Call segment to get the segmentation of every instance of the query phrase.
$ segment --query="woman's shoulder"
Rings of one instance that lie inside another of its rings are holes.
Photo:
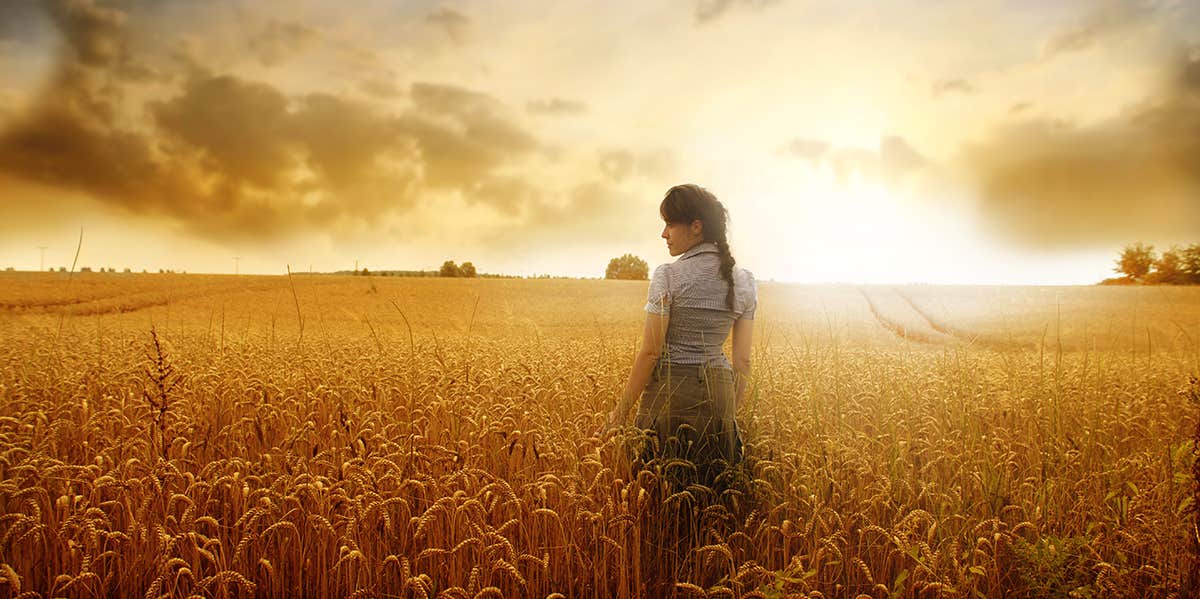
[[[733,272],[735,286],[742,286],[752,289],[756,288],[756,280],[752,271],[735,265]]]
[[[757,284],[753,272],[743,268],[735,266],[733,274],[734,278],[734,287],[737,306],[735,310],[739,317],[753,318],[757,303]]]
[[[652,272],[650,276],[650,286],[652,290],[668,291],[673,278],[670,272],[670,263],[664,263],[657,266]]]

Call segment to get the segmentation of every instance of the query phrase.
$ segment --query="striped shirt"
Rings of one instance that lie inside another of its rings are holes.
[[[715,366],[732,367],[723,352],[722,346],[736,319],[754,319],[757,303],[757,289],[753,273],[735,265],[733,272],[735,298],[733,311],[727,308],[726,299],[728,284],[720,275],[720,253],[713,242],[701,242],[679,256],[675,262],[663,264],[656,268],[651,279],[645,309],[648,313],[670,315],[664,346],[663,359],[673,364],[704,364]]]

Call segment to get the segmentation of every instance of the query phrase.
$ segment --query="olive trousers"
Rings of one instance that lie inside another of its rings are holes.
[[[733,371],[725,366],[676,365],[661,360],[655,367],[651,379],[642,394],[634,425],[646,432],[646,444],[641,457],[647,463],[658,457],[669,463],[681,458],[695,467],[695,481],[711,487],[719,473],[741,460],[741,444],[735,418],[735,391]]]

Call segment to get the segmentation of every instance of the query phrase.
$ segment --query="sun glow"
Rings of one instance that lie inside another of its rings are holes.
[[[932,268],[945,267],[937,263],[938,243],[937,219],[925,218],[924,209],[911,199],[858,172],[839,173],[829,166],[802,169],[780,169],[772,173],[774,179],[747,193],[759,200],[747,209],[740,231],[753,230],[757,234],[741,239],[742,247],[751,251],[755,261],[769,263],[767,270],[778,273],[781,280],[804,282],[897,283],[926,279]]]

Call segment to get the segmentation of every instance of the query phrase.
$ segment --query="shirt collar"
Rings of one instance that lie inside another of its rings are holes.
[[[682,260],[698,254],[710,252],[716,253],[720,252],[714,242],[700,242],[681,255],[677,260]]]

